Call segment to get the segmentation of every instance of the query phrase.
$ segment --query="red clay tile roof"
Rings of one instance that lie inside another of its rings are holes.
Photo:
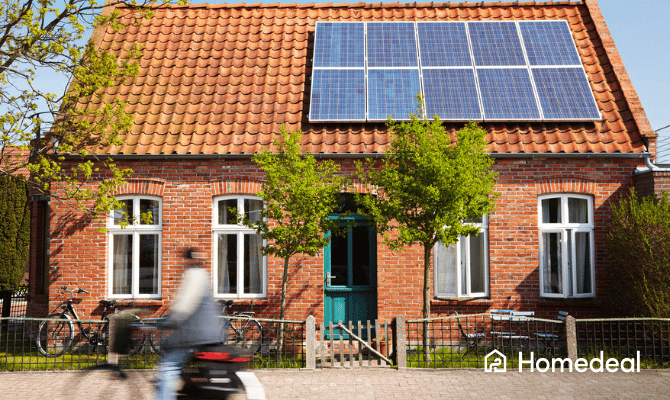
[[[578,3],[564,2],[542,3],[533,2],[480,4],[472,3],[404,4],[218,5],[194,5],[156,8],[154,17],[115,33],[110,30],[94,32],[100,47],[122,55],[133,42],[140,42],[145,46],[138,77],[110,90],[106,100],[116,97],[129,103],[128,111],[134,115],[134,124],[123,145],[95,151],[100,154],[145,155],[178,155],[251,154],[270,144],[282,125],[304,132],[304,149],[313,153],[366,154],[383,152],[389,140],[384,123],[309,123],[310,82],[314,27],[317,21],[364,21],[485,20],[564,19],[568,21],[604,120],[600,122],[582,122],[484,123],[491,153],[639,153],[645,151],[642,138],[653,134],[594,0]],[[444,123],[448,130],[457,131],[463,124]]]
[[[2,169],[3,173],[8,173],[15,176],[22,175],[27,178],[31,175],[25,165],[28,163],[28,159],[30,155],[30,151],[22,148],[9,145],[0,148],[0,169]]]

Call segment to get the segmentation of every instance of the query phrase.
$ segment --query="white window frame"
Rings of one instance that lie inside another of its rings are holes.
[[[156,196],[146,195],[125,195],[116,197],[117,201],[133,200],[133,210],[128,216],[135,216],[134,220],[124,227],[114,224],[114,218],[115,210],[112,210],[109,216],[107,225],[108,237],[108,273],[107,277],[108,297],[113,298],[160,299],[162,290],[161,288],[162,276],[162,221],[163,209],[162,198]],[[113,279],[114,248],[113,244],[115,235],[133,235],[132,263],[132,285],[130,294],[114,294],[113,291],[114,284]],[[157,268],[158,272],[157,283],[157,294],[139,294],[140,277],[139,258],[139,240],[141,234],[154,234],[158,236],[158,241]],[[153,217],[157,224],[141,224],[140,205],[140,200],[148,200],[157,201],[159,206],[159,215]]]
[[[458,240],[454,245],[456,249],[456,293],[438,292],[439,287],[438,283],[441,266],[447,261],[441,259],[439,251],[434,251],[434,280],[435,296],[439,298],[457,298],[461,299],[478,298],[484,298],[489,296],[490,290],[489,242],[488,227],[488,216],[484,216],[481,223],[469,223],[469,225],[479,227],[480,231],[479,235],[483,235],[484,247],[484,292],[470,292],[471,288],[471,279],[470,246],[465,246],[468,249],[467,254],[462,254],[462,241],[467,241],[471,240],[471,236],[460,236]],[[461,266],[464,262],[467,267],[465,279],[466,291],[464,292],[461,284],[463,279]],[[437,246],[444,246],[444,244],[437,242],[435,250],[438,250]]]
[[[542,195],[538,197],[539,254],[540,286],[540,297],[557,298],[590,298],[596,296],[595,273],[595,257],[594,216],[593,197],[589,195],[584,195],[568,193]],[[562,286],[562,293],[551,293],[545,292],[544,281],[544,268],[545,253],[543,237],[543,233],[560,233],[561,243],[561,271],[563,279]],[[591,288],[589,293],[578,294],[576,290],[577,286],[576,259],[576,251],[568,248],[568,238],[575,247],[575,235],[580,232],[589,233],[589,255]],[[568,203],[570,198],[587,200],[587,223],[570,223]],[[543,201],[554,198],[561,199],[561,223],[543,223]]]
[[[238,298],[263,299],[267,298],[267,255],[262,255],[261,276],[261,283],[262,293],[244,293],[244,242],[243,236],[246,234],[258,234],[255,230],[245,226],[241,223],[235,224],[219,224],[219,202],[223,200],[237,199],[237,213],[244,213],[244,200],[262,200],[259,196],[239,194],[241,195],[230,195],[218,196],[213,198],[213,207],[212,224],[213,228],[212,239],[213,262],[212,267],[212,271],[213,285],[212,283],[213,295],[216,298]],[[218,293],[218,234],[236,234],[238,238],[237,243],[237,287],[235,293]],[[264,238],[261,245],[265,246],[268,242]]]

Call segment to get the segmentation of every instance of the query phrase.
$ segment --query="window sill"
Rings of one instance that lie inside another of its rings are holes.
[[[233,305],[252,305],[265,306],[269,304],[268,298],[248,298],[226,297],[214,297],[214,301],[218,302],[231,300],[234,302]]]
[[[160,307],[167,304],[168,302],[162,299],[143,299],[121,298],[111,298],[117,301],[116,302],[115,307]]]
[[[465,303],[469,304],[478,305],[492,305],[493,301],[489,298],[477,297],[463,297],[459,298],[455,297],[438,297],[431,300],[431,305],[439,306],[444,305],[452,305]]]
[[[580,306],[585,307],[604,306],[605,302],[594,297],[572,298],[555,298],[541,297],[537,303],[537,307],[566,307],[571,306],[578,307]]]

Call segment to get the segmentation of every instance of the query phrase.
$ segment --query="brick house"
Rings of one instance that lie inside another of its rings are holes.
[[[495,307],[535,311],[538,316],[554,317],[559,309],[581,316],[606,314],[608,257],[604,245],[611,219],[609,204],[636,184],[635,172],[654,151],[655,138],[595,0],[571,2],[456,3],[452,4],[192,5],[157,9],[154,17],[116,32],[94,32],[98,45],[121,55],[131,42],[144,44],[140,75],[130,83],[110,89],[108,97],[129,102],[134,124],[123,145],[98,150],[98,156],[109,156],[135,171],[131,180],[115,194],[137,213],[152,209],[155,221],[120,230],[111,214],[103,234],[97,230],[105,224],[76,215],[62,203],[34,202],[34,248],[31,256],[31,290],[31,307],[37,316],[59,305],[55,289],[62,285],[79,285],[92,292],[81,303],[83,315],[98,314],[97,299],[114,297],[124,303],[161,309],[171,303],[184,266],[182,255],[188,245],[203,249],[211,268],[215,296],[253,305],[257,315],[269,317],[278,315],[282,260],[262,256],[258,250],[263,239],[248,230],[227,222],[226,210],[231,205],[250,213],[263,205],[256,196],[263,175],[249,157],[270,144],[282,125],[303,132],[303,148],[321,158],[335,159],[348,172],[356,159],[381,156],[390,139],[383,121],[316,121],[313,112],[315,28],[318,22],[409,22],[438,21],[447,22],[560,20],[566,22],[600,116],[590,120],[515,119],[478,121],[488,131],[488,148],[499,176],[496,189],[500,196],[496,212],[481,219],[482,233],[476,238],[462,238],[458,246],[436,248],[431,276],[432,312],[437,315],[458,312],[484,312]],[[417,247],[394,253],[364,227],[327,247],[316,257],[296,256],[291,264],[287,316],[293,319],[314,315],[317,320],[416,317],[421,314],[422,250]],[[464,122],[443,119],[447,131],[456,132]]]

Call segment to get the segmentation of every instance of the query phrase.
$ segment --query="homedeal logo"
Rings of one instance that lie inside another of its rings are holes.
[[[597,372],[616,372],[620,370],[627,373],[634,372],[640,372],[640,353],[638,350],[636,358],[625,358],[620,361],[615,358],[604,359],[604,351],[600,351],[600,357],[589,360],[582,358],[577,358],[574,362],[569,358],[553,358],[550,360],[546,358],[540,358],[536,360],[533,351],[528,359],[524,359],[523,353],[519,352],[518,360],[519,372],[523,372],[523,368],[528,368],[532,373],[536,370],[542,373],[550,371],[554,372],[558,371],[562,372],[566,371],[571,372],[575,370],[580,373],[588,371]],[[506,372],[507,363],[506,356],[496,349],[485,355],[485,372]]]

